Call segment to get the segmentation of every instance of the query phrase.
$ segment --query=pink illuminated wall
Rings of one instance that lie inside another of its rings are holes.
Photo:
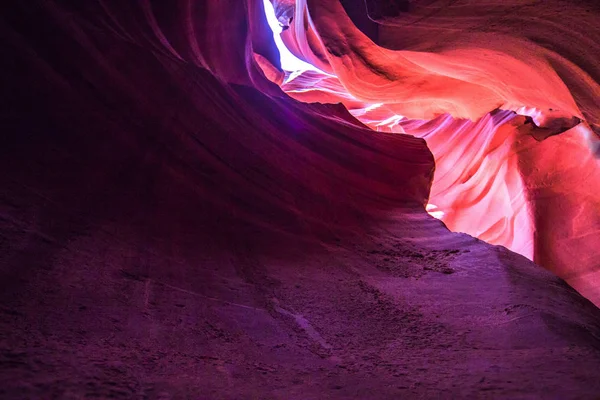
[[[600,116],[597,106],[589,100],[600,93],[600,86],[586,71],[559,53],[536,43],[523,30],[490,33],[468,29],[475,19],[440,17],[435,20],[408,15],[379,21],[380,44],[373,42],[354,25],[338,0],[275,1],[276,11],[267,0],[265,8],[279,48],[285,77],[280,83],[283,90],[293,97],[304,102],[343,103],[357,119],[375,131],[404,133],[425,139],[436,160],[436,170],[427,211],[444,222],[451,230],[468,233],[490,243],[504,246],[541,264],[568,280],[588,297],[597,301],[600,297],[597,255],[600,251],[600,242],[596,237],[600,227],[600,171],[597,158],[599,137],[595,132]],[[443,31],[427,34],[434,21]],[[404,25],[402,17],[414,23]],[[414,44],[402,48],[402,41]],[[509,23],[518,24],[523,20],[516,19]],[[541,24],[539,30],[549,29]]]

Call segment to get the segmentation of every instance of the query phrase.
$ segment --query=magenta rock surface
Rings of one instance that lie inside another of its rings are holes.
[[[0,398],[28,398],[361,399],[430,398],[595,398],[600,391],[600,310],[559,278],[521,255],[461,233],[454,233],[426,212],[435,170],[434,156],[423,139],[392,132],[374,132],[340,104],[308,104],[288,96],[278,85],[285,79],[260,0],[198,1],[34,1],[5,3],[0,14],[2,104],[0,169]],[[565,196],[562,203],[538,201],[535,215],[550,225],[573,219],[575,197]],[[527,159],[521,158],[525,186],[532,191],[554,190]],[[537,164],[561,160],[550,140],[563,134],[545,140],[527,155]],[[557,242],[568,248],[570,241],[546,229],[548,247],[541,256],[568,262]],[[571,180],[574,170],[557,168],[556,179]],[[368,1],[383,16],[386,2]]]

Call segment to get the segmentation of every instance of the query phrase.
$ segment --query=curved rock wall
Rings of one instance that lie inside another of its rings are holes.
[[[372,399],[442,397],[533,397],[592,398],[599,392],[599,310],[555,276],[518,255],[462,234],[454,234],[425,212],[435,162],[423,139],[388,133],[375,134],[339,105],[306,104],[290,98],[271,82],[284,80],[259,1],[38,1],[3,3],[0,15],[0,36],[5,57],[0,58],[2,143],[0,161],[0,398],[173,398]],[[538,182],[535,168],[526,182]]]
[[[450,229],[471,234],[490,243],[502,245],[531,259],[558,274],[595,302],[599,302],[598,242],[596,234],[600,225],[600,198],[594,191],[600,184],[598,120],[600,113],[596,100],[599,93],[597,59],[600,32],[595,21],[600,11],[590,3],[570,4],[556,0],[538,8],[534,3],[505,2],[491,6],[465,0],[456,2],[434,1],[397,3],[330,0],[326,1],[296,1],[294,24],[281,35],[288,48],[299,57],[321,69],[322,73],[308,71],[281,84],[284,90],[301,101],[343,102],[357,118],[377,131],[406,133],[425,138],[436,159],[436,170],[429,205]],[[362,13],[371,18],[349,18]]]

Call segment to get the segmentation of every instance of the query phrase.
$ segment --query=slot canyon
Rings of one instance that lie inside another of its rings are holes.
[[[428,399],[433,398],[600,399],[600,42],[600,3],[594,0],[171,0],[33,0],[4,2],[0,9],[1,71],[0,222],[0,399]]]

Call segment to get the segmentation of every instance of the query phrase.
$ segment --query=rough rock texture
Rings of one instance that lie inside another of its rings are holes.
[[[397,134],[374,134],[340,106],[303,104],[286,96],[262,72],[269,63],[276,72],[275,50],[258,1],[223,1],[133,2],[100,1],[10,2],[0,12],[0,32],[6,57],[0,58],[3,143],[0,152],[0,398],[133,398],[272,399],[481,397],[594,398],[600,391],[600,311],[561,280],[521,256],[464,235],[452,233],[424,211],[435,166],[424,140]]]
[[[600,51],[600,9],[590,3],[554,0],[543,3],[513,1],[490,3],[468,0],[418,0],[409,2],[348,0],[298,0],[294,26],[282,33],[282,39],[294,54],[320,68],[322,72],[309,71],[284,81],[281,88],[300,101],[341,102],[360,120],[377,131],[405,133],[425,138],[435,158],[437,166],[429,206],[452,231],[466,232],[490,243],[506,246],[558,274],[596,304],[600,304],[600,243],[597,237],[600,225],[600,161],[600,124],[598,55]]]

